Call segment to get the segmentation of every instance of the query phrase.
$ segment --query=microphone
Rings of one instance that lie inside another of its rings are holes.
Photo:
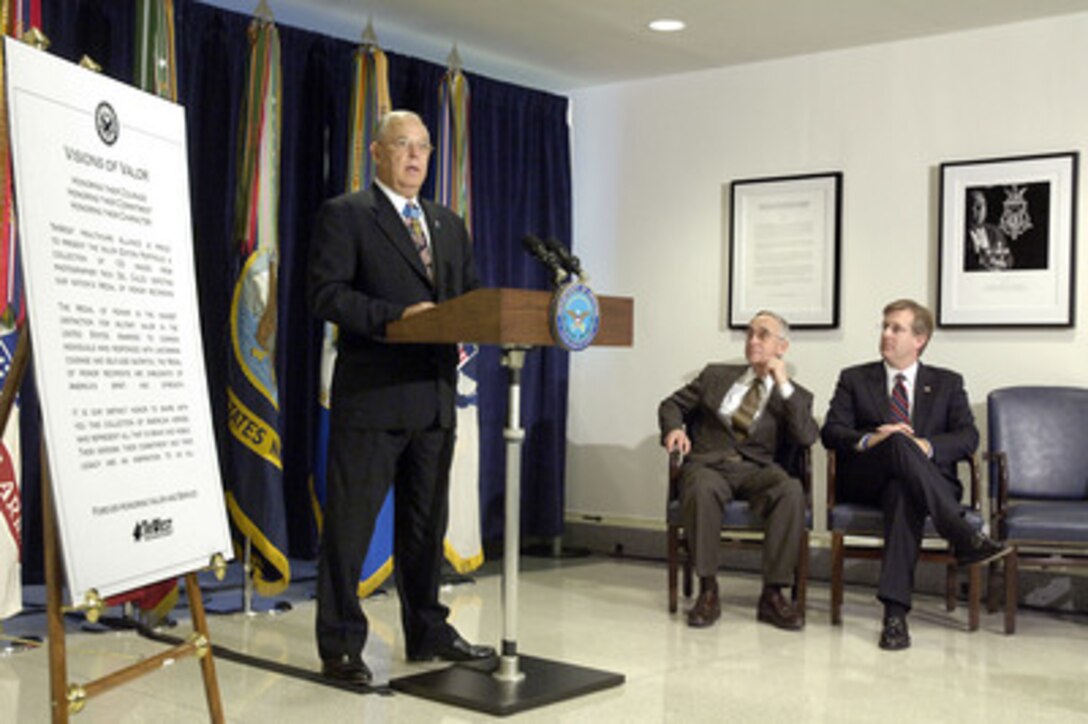
[[[570,250],[554,238],[549,238],[545,243],[558,258],[563,268],[571,275],[586,278],[582,270],[580,261],[578,257],[572,254]]]
[[[526,234],[523,238],[523,244],[530,253],[544,264],[547,269],[552,273],[555,279],[556,283],[561,283],[567,275],[563,268],[562,260],[542,241],[536,236],[532,234]]]

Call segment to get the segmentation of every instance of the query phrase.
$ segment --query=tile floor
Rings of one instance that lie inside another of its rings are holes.
[[[1001,614],[984,615],[981,629],[971,635],[964,630],[966,611],[946,615],[938,598],[920,598],[910,619],[914,646],[905,652],[887,653],[877,649],[880,609],[868,588],[848,589],[842,627],[829,626],[826,585],[812,584],[807,628],[801,633],[783,632],[755,622],[754,609],[760,582],[754,575],[722,573],[724,616],[715,628],[694,631],[666,612],[664,564],[592,557],[571,561],[525,562],[519,579],[518,640],[521,653],[621,673],[627,678],[621,686],[507,717],[511,722],[915,722],[1047,722],[1088,721],[1088,618],[1021,610],[1016,636],[1003,636]],[[397,693],[358,695],[220,658],[215,662],[228,722],[473,722],[498,720],[490,716]],[[195,660],[187,659],[92,700],[72,722],[153,722],[159,723],[207,721],[200,675]],[[213,641],[232,650],[311,670],[317,667],[312,634],[314,603],[305,599],[281,615],[221,615],[209,617]],[[43,648],[0,657],[0,722],[49,722],[47,649]],[[132,632],[87,633],[76,630],[67,636],[69,680],[86,681],[161,650],[161,646]],[[501,577],[485,573],[473,584],[453,587],[443,593],[456,626],[470,640],[494,643],[502,636]],[[404,662],[395,595],[366,601],[373,631],[364,656],[380,682],[435,667]],[[186,618],[171,633],[184,636],[190,624]]]

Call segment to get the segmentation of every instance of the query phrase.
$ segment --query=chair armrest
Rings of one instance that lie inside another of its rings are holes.
[[[993,531],[1000,531],[1007,513],[1009,482],[1008,460],[1007,455],[1004,451],[991,451],[983,454],[984,459],[997,464],[997,489],[996,494],[991,501],[991,527]],[[1004,532],[997,533],[1003,537]]]
[[[810,500],[813,487],[812,455],[811,446],[806,446],[801,450],[800,463],[800,479],[806,498]]]
[[[827,481],[826,487],[827,499],[827,509],[829,514],[835,503],[836,463],[836,456],[835,451],[829,449],[827,452],[826,475]]]
[[[981,506],[980,489],[981,491],[981,478],[979,460],[979,454],[976,452],[963,459],[969,466],[969,504],[972,509],[976,510],[980,510]]]
[[[679,494],[678,488],[679,472],[683,462],[683,455],[678,451],[673,451],[668,454],[668,472],[667,503],[672,501],[678,498]]]

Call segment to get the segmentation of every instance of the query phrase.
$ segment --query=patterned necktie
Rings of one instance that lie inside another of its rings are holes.
[[[730,419],[735,431],[740,439],[746,438],[749,433],[755,417],[759,409],[765,386],[759,378],[755,378],[751,383],[739,406]]]
[[[905,385],[905,377],[901,372],[895,376],[895,382],[890,400],[890,411],[893,422],[910,424],[910,418],[909,401]]]
[[[432,255],[421,224],[422,210],[416,203],[408,202],[402,212],[403,217],[413,242],[424,266],[429,280],[433,281],[434,275]]]

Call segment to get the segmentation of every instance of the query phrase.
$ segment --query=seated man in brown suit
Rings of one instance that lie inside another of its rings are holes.
[[[709,364],[696,379],[664,400],[658,409],[662,444],[670,452],[677,451],[686,456],[679,478],[682,514],[700,587],[696,604],[687,614],[690,627],[708,627],[721,616],[716,575],[723,508],[733,498],[745,499],[766,524],[763,551],[763,591],[757,607],[757,619],[784,629],[797,630],[805,624],[801,615],[780,590],[792,582],[805,524],[802,485],[773,460],[779,442],[786,439],[796,445],[809,446],[817,440],[820,430],[812,415],[813,394],[790,380],[783,357],[789,345],[787,322],[774,312],[760,311],[748,324],[745,354],[748,365]]]

